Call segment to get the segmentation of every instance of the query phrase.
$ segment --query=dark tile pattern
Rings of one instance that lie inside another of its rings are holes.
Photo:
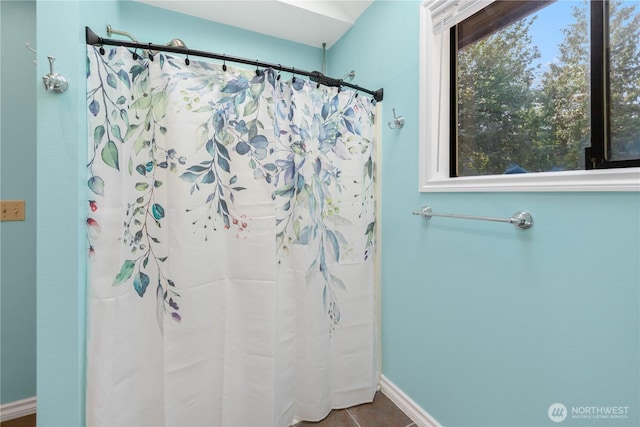
[[[362,404],[346,409],[332,411],[327,417],[318,422],[301,422],[292,427],[416,427],[412,420],[396,406],[382,393],[379,391],[375,394],[373,403]]]

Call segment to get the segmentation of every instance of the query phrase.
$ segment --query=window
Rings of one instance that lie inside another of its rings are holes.
[[[541,191],[568,190],[640,190],[640,5],[635,1],[456,1],[436,0],[423,3],[421,22],[421,191],[524,190]]]

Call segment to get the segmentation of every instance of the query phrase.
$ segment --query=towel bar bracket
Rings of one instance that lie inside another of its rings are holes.
[[[511,218],[503,218],[491,217],[477,216],[441,213],[433,213],[431,207],[425,206],[418,212],[413,212],[414,215],[420,215],[425,219],[431,219],[431,217],[443,217],[461,219],[479,220],[510,223],[523,230],[531,228],[533,224],[533,217],[528,211],[519,211],[513,214]]]

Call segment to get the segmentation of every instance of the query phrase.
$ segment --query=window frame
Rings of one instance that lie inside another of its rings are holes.
[[[450,177],[450,122],[450,46],[451,38],[449,30],[439,34],[433,34],[428,0],[423,2],[420,8],[419,55],[420,74],[419,91],[419,111],[421,119],[419,125],[419,192],[487,192],[530,191],[534,192],[559,191],[640,191],[640,167],[635,167],[530,173],[524,174]]]

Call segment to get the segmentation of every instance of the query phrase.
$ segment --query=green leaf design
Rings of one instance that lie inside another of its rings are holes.
[[[135,266],[135,261],[129,260],[125,260],[121,267],[120,271],[115,278],[112,286],[115,286],[127,281],[131,277],[133,270]]]
[[[119,162],[118,155],[119,157],[118,150],[116,144],[112,141],[108,141],[103,148],[101,152],[101,157],[105,164],[119,171]]]
[[[145,140],[143,135],[141,133],[138,138],[134,141],[134,152],[136,155],[139,154],[142,149],[150,146],[150,141]]]
[[[133,134],[135,133],[139,126],[140,125],[134,124],[129,126],[128,126],[127,130],[125,134],[125,140],[126,140],[130,139]]]
[[[94,147],[98,147],[105,133],[105,129],[103,125],[98,125],[94,130]]]
[[[244,116],[248,116],[254,113],[258,108],[258,103],[254,100],[252,100],[245,105],[243,113]]]
[[[367,227],[366,232],[365,230],[365,235],[373,234],[375,225],[375,222],[370,222]]]
[[[107,84],[112,87],[112,88],[117,89],[117,81],[115,77],[112,73],[109,73],[107,76]]]
[[[103,179],[98,176],[92,176],[88,181],[88,186],[92,192],[96,194],[97,195],[104,196],[104,183]]]
[[[144,182],[139,182],[135,184],[135,189],[139,191],[143,191],[147,189],[149,187],[148,183]]]
[[[209,138],[208,137],[208,127],[206,123],[199,126],[198,127],[195,132],[195,136],[196,148],[198,150],[204,146],[207,142]]]
[[[112,125],[111,130],[115,137],[122,142],[124,142],[123,138],[122,138],[120,129],[119,125]]]

